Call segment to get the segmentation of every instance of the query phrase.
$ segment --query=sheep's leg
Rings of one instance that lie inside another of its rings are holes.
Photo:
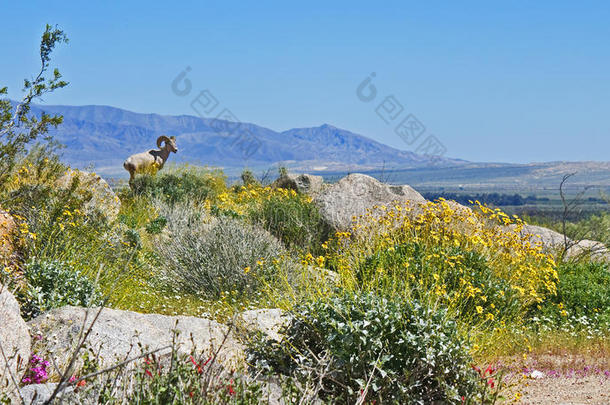
[[[128,183],[131,190],[133,191],[134,188],[133,183],[135,176],[135,170],[134,168],[127,165],[124,165],[126,170],[129,172],[130,176],[129,181]]]

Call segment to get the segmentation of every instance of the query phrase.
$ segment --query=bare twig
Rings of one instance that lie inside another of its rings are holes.
[[[378,368],[377,365],[381,356],[382,352],[381,350],[373,368],[365,386],[361,394],[356,402],[356,405],[362,405],[366,399],[368,392],[369,387],[375,372]]]

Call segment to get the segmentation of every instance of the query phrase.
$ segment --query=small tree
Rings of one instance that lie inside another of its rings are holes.
[[[564,241],[561,256],[562,261],[570,249],[580,243],[589,233],[585,226],[578,229],[573,229],[571,233],[568,228],[569,222],[571,217],[578,217],[581,213],[581,208],[584,196],[591,186],[586,186],[571,199],[569,200],[565,191],[565,187],[568,180],[576,174],[574,171],[573,173],[565,174],[560,182],[559,191],[563,209],[561,219],[561,225]]]
[[[59,115],[50,115],[43,112],[39,117],[31,112],[31,102],[57,89],[67,86],[68,82],[61,80],[62,76],[57,68],[53,69],[53,74],[48,74],[52,51],[58,43],[67,43],[68,39],[62,30],[47,24],[45,30],[42,35],[40,47],[40,55],[41,67],[34,79],[24,79],[23,91],[25,94],[20,102],[13,104],[8,97],[8,87],[0,87],[0,97],[7,97],[0,100],[0,190],[11,176],[16,165],[28,152],[28,146],[42,135],[47,134],[50,126],[56,127],[63,122],[63,117]],[[45,136],[46,146],[50,153],[58,146],[53,143],[50,136]]]
[[[284,166],[279,166],[278,169],[278,173],[280,178],[287,177],[288,175],[288,169]]]
[[[245,168],[242,172],[241,177],[242,182],[244,186],[251,185],[260,185],[260,183],[256,178],[254,174],[251,170]]]

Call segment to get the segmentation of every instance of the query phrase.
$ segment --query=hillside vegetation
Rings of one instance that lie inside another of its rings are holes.
[[[60,305],[101,305],[147,313],[211,317],[222,322],[247,309],[281,308],[296,319],[284,332],[286,340],[260,350],[254,341],[251,369],[293,378],[320,381],[326,390],[319,395],[330,401],[355,401],[366,391],[366,399],[402,401],[406,398],[439,398],[459,404],[461,397],[492,401],[503,387],[496,360],[550,350],[606,350],[610,302],[608,266],[584,261],[559,263],[539,246],[530,246],[518,232],[522,221],[481,205],[471,211],[445,200],[425,204],[420,211],[409,203],[372,208],[353,231],[332,233],[310,195],[256,183],[227,185],[222,171],[183,166],[151,176],[139,176],[133,190],[121,189],[116,200],[90,208],[91,193],[79,187],[77,175],[68,189],[55,186],[66,169],[57,161],[40,161],[37,166],[25,158],[2,190],[3,209],[9,211],[19,222],[19,264],[3,268],[1,283],[15,289],[26,320]],[[106,215],[113,203],[121,205],[115,219]],[[470,365],[491,365],[486,375]],[[424,375],[406,373],[421,368]],[[455,371],[445,374],[449,364]]]
[[[610,376],[610,276],[607,250],[571,255],[542,239],[538,244],[522,219],[475,201],[470,208],[445,199],[427,201],[409,186],[390,186],[356,173],[332,185],[307,175],[308,189],[281,169],[281,182],[263,184],[246,170],[239,181],[229,184],[223,170],[183,165],[136,177],[131,186],[122,185],[114,191],[96,174],[72,170],[59,159],[53,139],[43,136],[62,123],[62,117],[31,114],[31,101],[66,84],[57,70],[48,75],[49,55],[55,45],[66,40],[61,30],[47,26],[41,42],[42,69],[34,82],[26,81],[24,100],[15,111],[12,102],[0,99],[0,320],[13,326],[0,328],[0,402],[22,403],[32,390],[47,389],[46,403],[82,398],[94,403],[115,404],[399,403],[490,404],[521,399],[524,381],[545,365],[542,356],[567,354],[584,359],[583,375]],[[608,245],[608,214],[604,213],[590,219],[596,239]],[[546,368],[545,373],[560,373],[566,370]],[[17,342],[17,347],[4,347],[6,342]]]

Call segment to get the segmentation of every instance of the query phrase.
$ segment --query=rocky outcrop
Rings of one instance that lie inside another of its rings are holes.
[[[18,382],[24,371],[31,354],[31,341],[28,326],[22,318],[20,312],[20,307],[14,296],[6,288],[0,284],[0,389],[1,390],[13,384],[7,384],[7,379],[14,377]]]
[[[351,174],[322,190],[314,200],[327,224],[335,230],[342,231],[349,230],[353,225],[356,218],[366,213],[367,209],[383,205],[389,207],[395,203],[409,202],[416,206],[427,201],[418,192],[408,185],[390,185],[384,184],[372,177],[362,174]]]
[[[291,189],[300,193],[314,195],[320,192],[324,182],[322,177],[308,174],[288,174],[281,176],[272,183],[272,187],[278,188]]]
[[[155,314],[144,314],[105,308],[101,312],[87,340],[86,347],[95,353],[100,366],[107,366],[138,355],[149,350],[154,350],[171,344],[174,336],[173,330],[179,331],[176,340],[178,353],[190,353],[194,350],[209,355],[218,352],[217,361],[224,366],[233,367],[240,365],[244,357],[243,348],[230,332],[230,328],[215,321],[206,319],[186,316],[167,316]],[[67,365],[80,337],[89,327],[98,312],[97,307],[89,310],[79,307],[63,307],[46,313],[30,321],[29,325],[33,334],[42,337],[34,344],[34,351],[45,359],[54,361],[61,369]],[[160,354],[168,353],[169,348]]]
[[[550,248],[556,248],[564,245],[564,236],[560,233],[544,227],[533,225],[525,225],[520,233],[524,236],[529,236],[530,242],[535,243],[533,244],[540,243],[545,247]]]
[[[579,257],[583,255],[588,256],[593,260],[610,262],[610,250],[602,243],[597,241],[589,240],[582,240],[573,246],[568,250],[568,257]]]
[[[584,240],[576,241],[569,238],[565,239],[563,234],[544,227],[533,225],[525,225],[521,232],[522,236],[527,236],[532,244],[541,244],[546,251],[553,253],[565,249],[567,243],[566,259],[580,257],[584,255],[589,257],[594,260],[610,261],[610,252],[603,243],[589,240]]]
[[[105,180],[96,174],[73,169],[69,169],[64,175],[57,180],[56,185],[61,188],[66,189],[72,186],[73,181],[76,181],[78,185],[75,190],[88,200],[85,204],[85,209],[87,214],[91,214],[98,213],[104,216],[107,221],[112,222],[117,219],[121,204],[119,199]]]
[[[280,329],[288,323],[291,319],[282,309],[257,309],[243,312],[238,316],[242,327],[251,332],[261,332],[269,338],[277,341],[281,341]]]
[[[47,383],[45,384],[33,384],[22,387],[19,391],[21,397],[26,405],[43,405],[50,399],[57,386],[57,383]],[[94,400],[82,402],[74,393],[74,388],[71,386],[67,386],[55,397],[57,402],[57,403],[66,404],[93,404]]]

